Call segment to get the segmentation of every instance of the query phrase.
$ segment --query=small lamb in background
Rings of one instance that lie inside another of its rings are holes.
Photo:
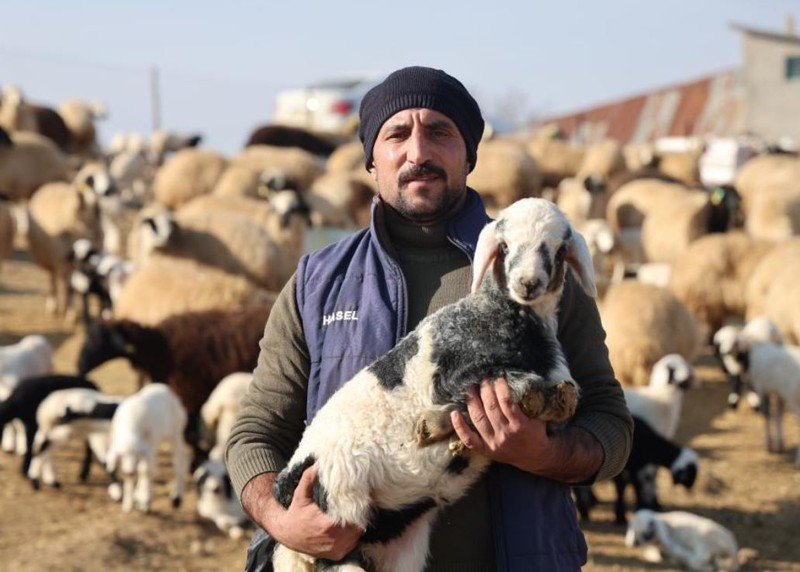
[[[735,571],[739,569],[740,559],[738,544],[732,532],[715,521],[689,512],[679,511],[656,513],[646,508],[636,512],[630,522],[625,538],[625,544],[629,547],[644,545],[648,547],[644,555],[645,560],[652,562],[659,562],[665,559],[673,561],[694,571],[708,572],[715,571]]]

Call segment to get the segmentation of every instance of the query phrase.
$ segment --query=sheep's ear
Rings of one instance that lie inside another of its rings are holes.
[[[479,289],[485,275],[497,255],[500,241],[497,236],[496,231],[497,221],[493,221],[485,226],[479,235],[476,247],[473,263],[473,277],[471,287],[471,292],[474,293]]]
[[[597,290],[594,278],[592,258],[587,244],[583,236],[573,229],[569,243],[566,256],[566,261],[574,270],[585,292],[593,298],[597,296]]]

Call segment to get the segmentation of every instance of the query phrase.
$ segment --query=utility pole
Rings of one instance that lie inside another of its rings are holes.
[[[150,71],[151,118],[152,128],[153,133],[161,127],[161,105],[160,96],[159,75],[159,71],[157,67],[153,66]]]

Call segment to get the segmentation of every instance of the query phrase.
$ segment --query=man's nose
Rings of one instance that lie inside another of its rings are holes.
[[[407,160],[410,162],[421,165],[427,162],[430,158],[430,145],[424,133],[421,129],[414,129],[407,141]]]

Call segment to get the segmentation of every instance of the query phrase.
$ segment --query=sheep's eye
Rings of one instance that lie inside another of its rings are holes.
[[[509,251],[508,244],[503,241],[502,240],[499,244],[499,250],[502,255],[507,255]]]

